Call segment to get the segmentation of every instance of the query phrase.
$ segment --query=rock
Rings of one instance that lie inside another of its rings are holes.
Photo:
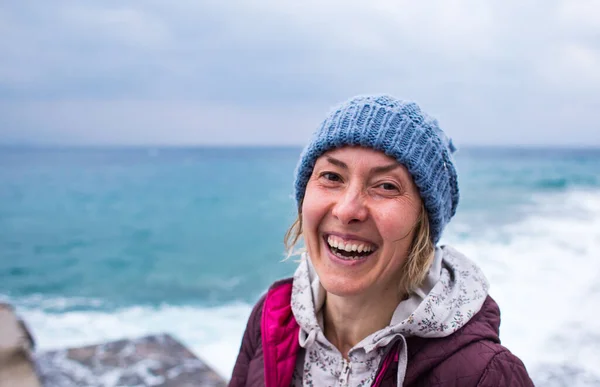
[[[44,386],[60,387],[83,386],[96,387],[131,386],[159,386],[163,387],[212,386],[217,387],[226,386],[225,381],[184,346],[168,334],[161,334],[130,340],[122,340],[101,344],[42,353],[36,356],[37,370]]]
[[[35,371],[35,366],[32,360],[32,351],[34,347],[34,341],[23,321],[19,320],[15,314],[13,309],[9,304],[0,303],[0,387],[39,387],[40,383]]]
[[[73,386],[100,387],[134,386],[139,387],[185,387],[192,386],[223,387],[227,384],[222,378],[184,346],[168,334],[153,335],[136,339],[127,339],[87,346],[37,353],[33,352],[35,344],[33,338],[24,322],[18,319],[10,305],[0,303],[0,387],[69,387]]]

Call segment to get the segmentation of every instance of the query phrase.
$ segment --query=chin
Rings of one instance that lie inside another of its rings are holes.
[[[363,295],[367,293],[368,289],[358,284],[354,281],[348,278],[324,278],[320,277],[321,284],[327,293],[340,297],[353,297]]]

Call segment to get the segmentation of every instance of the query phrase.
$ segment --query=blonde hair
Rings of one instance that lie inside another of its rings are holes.
[[[422,203],[419,217],[414,227],[415,232],[407,260],[404,264],[402,272],[399,281],[400,291],[404,294],[409,294],[415,289],[419,287],[426,277],[434,257],[435,246],[431,238],[428,213]],[[287,231],[284,237],[284,243],[288,257],[295,255],[300,251],[293,250],[302,236],[302,219],[300,211],[297,217]]]

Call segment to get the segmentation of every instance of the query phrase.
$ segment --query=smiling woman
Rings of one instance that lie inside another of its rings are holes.
[[[286,235],[286,245],[290,252],[301,237],[305,240],[306,250],[292,279],[276,282],[256,305],[249,320],[229,386],[411,386],[415,385],[464,386],[532,386],[531,380],[522,362],[499,342],[499,307],[488,294],[488,282],[476,264],[450,246],[436,246],[446,225],[455,214],[459,198],[458,181],[452,158],[454,147],[436,122],[417,106],[385,95],[355,97],[339,106],[326,118],[302,153],[296,173],[295,183],[298,217]]]

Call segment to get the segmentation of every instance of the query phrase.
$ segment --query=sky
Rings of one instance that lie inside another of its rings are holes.
[[[0,0],[0,145],[303,145],[333,106],[357,94],[386,93],[418,103],[428,113],[437,118],[442,128],[459,145],[600,146],[600,0],[480,1],[327,0],[179,1],[28,1]]]

